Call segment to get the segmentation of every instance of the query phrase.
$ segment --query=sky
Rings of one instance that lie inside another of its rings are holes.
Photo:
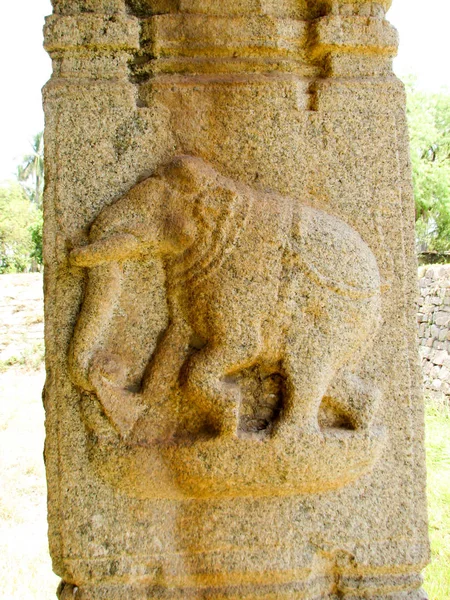
[[[44,123],[41,96],[41,89],[50,76],[52,63],[42,47],[42,28],[45,16],[51,13],[50,0],[16,0],[7,2],[3,0],[0,24],[0,71],[3,83],[0,99],[0,182],[13,178],[22,156],[28,153],[33,135],[42,130]],[[450,38],[449,34],[450,0],[394,0],[388,15],[389,19],[400,32],[400,46],[399,55],[394,64],[394,69],[399,76],[410,74],[416,75],[419,87],[436,92],[442,87],[450,87]]]

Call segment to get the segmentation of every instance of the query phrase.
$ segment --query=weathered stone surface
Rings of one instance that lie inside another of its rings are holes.
[[[46,27],[46,46],[53,59],[54,73],[44,92],[47,119],[45,223],[47,381],[45,391],[50,541],[55,570],[62,578],[59,597],[88,600],[212,599],[423,598],[420,573],[428,558],[424,484],[423,430],[414,317],[415,279],[413,213],[402,86],[390,71],[398,37],[384,17],[391,2],[272,0],[129,0],[56,0]],[[431,326],[438,327],[433,311],[444,305],[424,302],[419,319],[428,335],[423,357],[434,354]],[[423,291],[432,286],[432,274],[425,274]]]

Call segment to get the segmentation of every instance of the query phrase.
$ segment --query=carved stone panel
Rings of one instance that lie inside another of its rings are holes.
[[[327,490],[345,485],[370,469],[382,449],[383,429],[371,426],[381,393],[371,380],[366,381],[353,372],[374,339],[380,319],[380,278],[375,256],[358,234],[341,220],[301,202],[272,193],[259,191],[224,177],[202,159],[180,155],[101,212],[90,228],[89,243],[71,251],[70,264],[89,270],[85,296],[70,350],[70,371],[73,382],[83,391],[86,426],[95,436],[93,454],[103,473],[111,471],[112,481],[137,497],[208,497],[279,494]],[[147,283],[162,269],[168,318],[161,331],[153,331],[153,353],[148,347],[154,320],[139,298],[157,293]],[[160,475],[153,466],[156,454],[172,476],[167,487],[151,485]],[[149,358],[139,381],[135,374],[142,370],[142,357],[135,354],[138,347]],[[112,464],[124,464],[118,475]],[[132,336],[132,347],[125,341]]]

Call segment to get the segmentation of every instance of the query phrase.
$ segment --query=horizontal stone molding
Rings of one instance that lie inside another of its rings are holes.
[[[127,80],[129,77],[129,70],[128,66],[130,53],[126,51],[108,51],[92,53],[84,51],[62,52],[60,56],[54,56],[53,65],[53,78],[72,79],[80,82],[84,79],[95,80],[115,80],[122,79]]]
[[[195,85],[199,76],[208,75],[214,79],[227,74],[230,79],[244,75],[252,80],[254,75],[262,74],[283,73],[293,74],[304,77],[316,77],[316,71],[306,63],[298,60],[269,57],[261,58],[256,57],[235,59],[231,58],[215,58],[207,57],[197,58],[176,57],[172,58],[162,58],[150,61],[144,65],[139,67],[139,74],[143,75],[158,76],[172,75],[176,77],[180,75],[185,76],[192,75],[191,83]]]
[[[180,56],[192,57],[213,56],[221,57],[248,56],[286,56],[290,55],[297,56],[301,54],[306,43],[308,28],[307,22],[290,19],[285,19],[268,16],[228,17],[181,14],[155,15],[144,21],[142,29],[142,42],[148,44],[155,57]]]
[[[137,77],[166,73],[251,72],[269,72],[275,70],[295,72],[304,76],[314,75],[308,72],[311,62],[326,57],[355,55],[365,56],[369,62],[375,54],[387,58],[395,56],[397,47],[397,31],[380,17],[344,16],[331,14],[313,22],[269,15],[233,16],[226,17],[215,15],[184,13],[159,14],[142,20],[123,14],[100,14],[91,12],[63,16],[59,14],[48,17],[45,26],[45,47],[54,57],[66,52],[79,54],[87,52],[140,52],[142,56],[135,67]],[[332,65],[332,71],[345,76],[350,68],[368,76],[388,73],[391,65],[365,65],[354,67]],[[72,72],[72,66],[64,69]],[[93,76],[99,71],[94,69]]]
[[[326,597],[336,585],[336,573],[312,569],[310,565],[303,565],[296,569],[283,569],[279,561],[267,560],[267,552],[245,549],[229,553],[199,553],[196,561],[186,555],[170,556],[172,568],[164,570],[171,591],[163,596],[172,600],[195,599],[198,588],[191,587],[193,578],[204,592],[206,598],[231,599],[255,597],[270,600],[274,598],[306,600],[315,600]],[[120,600],[124,598],[160,598],[158,577],[163,563],[167,560],[161,556],[147,557],[142,563],[132,591],[128,587],[122,587],[121,580],[127,577],[131,567],[128,557],[119,556],[110,558],[66,560],[69,570],[77,574],[79,580],[86,581],[87,585],[81,584],[79,594],[83,589],[85,595],[77,596],[91,600],[109,598]],[[423,579],[407,565],[396,565],[387,572],[379,572],[359,566],[355,567],[345,565],[339,569],[339,591],[353,600],[386,597],[390,599],[414,600],[426,597],[417,595]],[[260,558],[259,568],[251,567],[246,556],[250,553]],[[223,559],[229,570],[221,575],[219,581],[217,575],[223,567]],[[269,547],[270,554],[276,556],[281,549]],[[111,576],[111,564],[114,564],[115,575]]]
[[[125,15],[102,15],[91,13],[67,16],[54,15],[47,17],[44,29],[45,43],[45,49],[50,53],[65,51],[86,49],[91,50],[122,50],[131,51],[139,49],[139,33],[140,29],[139,22],[136,18]]]
[[[309,0],[236,0],[232,3],[221,0],[129,0],[129,4],[131,8],[142,14],[186,13],[212,15],[229,17],[254,14],[301,18],[307,17],[310,12]]]
[[[384,18],[383,6],[376,4],[380,10],[375,16],[346,15],[333,14],[311,21],[257,14],[249,16],[226,16],[185,13],[171,13],[155,15],[142,20],[141,51],[146,60],[139,60],[136,71],[143,76],[161,73],[260,72],[278,70],[297,73],[304,76],[315,76],[307,70],[326,58],[328,62],[322,75],[350,75],[373,76],[388,75],[391,71],[390,59],[397,54],[398,37],[396,31]],[[358,57],[359,64],[348,63],[348,56]]]
[[[349,16],[341,16],[331,15],[316,20],[312,34],[312,53],[314,57],[319,57],[333,52],[346,53],[381,54],[389,56],[395,56],[398,48],[398,34],[395,28],[386,21],[375,17]]]
[[[125,0],[52,0],[53,10],[54,14],[62,14],[69,15],[81,13],[104,13],[108,14],[120,12],[125,12]]]
[[[379,0],[376,2],[369,2],[366,0],[325,0],[322,10],[327,14],[339,15],[339,14],[347,16],[352,15],[370,16],[383,17],[391,5],[392,0]]]
[[[254,14],[305,19],[312,19],[327,14],[360,14],[365,16],[385,14],[391,4],[391,0],[378,0],[378,2],[369,2],[365,0],[322,0],[318,2],[311,0],[236,0],[232,3],[221,0],[128,0],[129,7],[141,16],[146,15],[186,12],[193,14],[204,14],[230,17],[238,15],[245,15]],[[88,3],[95,0],[83,0]]]

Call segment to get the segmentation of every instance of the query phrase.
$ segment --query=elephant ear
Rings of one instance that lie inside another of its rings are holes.
[[[195,217],[201,227],[207,230],[219,232],[221,228],[225,234],[228,228],[231,217],[237,203],[238,194],[230,188],[220,185],[216,185],[203,190],[197,197],[194,212]]]

